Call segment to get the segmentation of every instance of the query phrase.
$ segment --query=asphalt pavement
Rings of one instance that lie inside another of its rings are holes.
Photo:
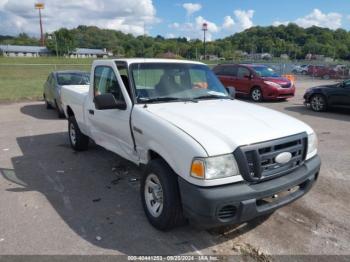
[[[257,219],[248,223],[212,230],[202,230],[189,225],[167,232],[156,231],[147,221],[140,202],[139,191],[139,179],[141,171],[138,167],[95,145],[91,145],[88,151],[76,153],[70,147],[67,134],[67,120],[57,119],[57,114],[52,110],[46,110],[44,102],[0,103],[0,254],[46,254],[51,255],[90,254],[165,255],[202,254],[225,255],[248,253],[259,256],[282,254],[350,254],[350,174],[350,110],[338,109],[325,113],[315,113],[303,105],[302,96],[307,87],[327,82],[303,78],[297,81],[297,97],[284,102],[265,102],[260,105],[278,110],[302,120],[314,128],[319,138],[319,153],[322,159],[321,173],[316,185],[306,196],[287,206],[280,209],[270,216]]]

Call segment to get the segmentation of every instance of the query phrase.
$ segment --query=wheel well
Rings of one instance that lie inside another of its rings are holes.
[[[70,109],[72,108],[68,106],[67,109],[67,113],[68,117],[73,116],[74,116],[74,113],[72,109]]]
[[[261,90],[262,91],[261,87],[257,85],[255,85],[251,88],[250,92],[252,92],[252,90],[257,88]]]
[[[148,156],[149,154],[149,160],[158,159],[163,159],[164,161],[164,158],[162,157],[156,152],[152,150],[149,150]]]

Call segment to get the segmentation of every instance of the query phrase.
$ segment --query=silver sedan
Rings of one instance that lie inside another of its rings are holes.
[[[59,119],[64,117],[64,113],[62,107],[60,95],[61,90],[62,86],[67,85],[88,85],[90,81],[90,76],[88,72],[78,71],[56,71],[51,73],[50,73],[44,85],[44,89],[43,96],[47,109],[51,109],[53,108],[57,110],[58,115]]]

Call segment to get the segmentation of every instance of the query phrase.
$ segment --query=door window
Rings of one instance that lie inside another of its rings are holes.
[[[245,76],[249,76],[250,74],[250,72],[247,68],[243,67],[238,67],[237,73],[237,77],[240,78],[244,78]]]
[[[94,94],[95,96],[103,94],[109,93],[113,95],[117,101],[124,101],[124,99],[119,83],[115,74],[112,68],[107,66],[99,66],[95,68],[94,77]]]
[[[237,67],[233,66],[225,66],[224,69],[224,74],[230,76],[237,76]]]

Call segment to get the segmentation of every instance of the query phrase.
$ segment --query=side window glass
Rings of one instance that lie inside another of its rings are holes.
[[[227,74],[231,76],[237,76],[237,67],[233,66],[235,67],[229,66],[228,66],[226,70],[227,70]]]
[[[112,68],[105,66],[99,66],[95,68],[94,77],[94,92],[95,96],[103,94],[109,93],[113,95],[117,101],[124,101],[124,97],[123,96],[116,76]]]
[[[237,73],[237,77],[240,78],[245,78],[243,77],[248,76],[250,75],[250,71],[246,68],[242,67],[238,67]]]
[[[350,80],[346,80],[348,81],[344,81],[344,88],[350,89]]]
[[[218,66],[214,68],[213,71],[214,73],[218,75],[222,75],[223,73],[223,67],[222,66]]]
[[[50,85],[53,86],[55,85],[55,79],[53,75],[51,75],[50,81]]]

